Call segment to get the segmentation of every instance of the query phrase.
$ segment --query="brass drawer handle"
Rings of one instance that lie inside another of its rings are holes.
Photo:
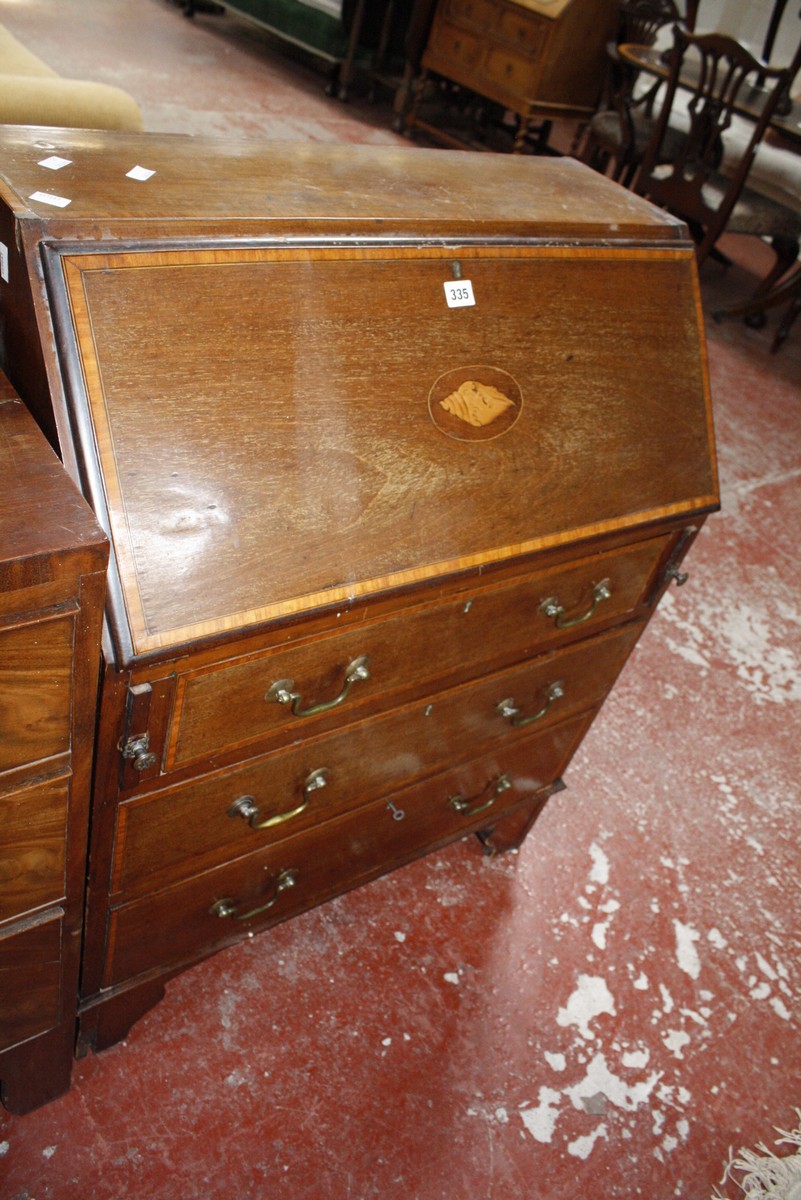
[[[512,725],[517,728],[522,728],[541,720],[548,712],[553,703],[562,698],[565,694],[563,681],[556,681],[549,685],[546,694],[546,701],[542,708],[528,716],[521,715],[520,710],[515,706],[513,698],[508,698],[500,702],[496,707],[496,711],[501,717],[510,719]]]
[[[302,802],[294,809],[260,820],[261,811],[253,796],[245,795],[238,798],[228,810],[228,817],[240,817],[247,821],[252,829],[261,830],[282,824],[301,814],[308,805],[313,792],[326,787],[328,780],[328,771],[324,768],[318,768],[310,773],[304,785]]]
[[[564,607],[560,602],[558,596],[553,596],[546,599],[539,605],[539,612],[546,617],[554,619],[555,626],[559,629],[568,629],[584,623],[593,616],[599,604],[612,598],[611,581],[607,578],[594,585],[592,593],[592,602],[590,608],[580,616],[570,619],[564,617],[565,611]]]
[[[293,679],[284,679],[274,682],[265,695],[265,700],[282,704],[291,704],[292,713],[299,717],[309,717],[328,711],[341,704],[347,697],[353,684],[370,678],[370,670],[369,657],[364,655],[356,658],[345,668],[345,680],[343,688],[334,699],[309,706],[305,709],[301,708],[302,694],[293,691],[294,683]]]
[[[272,908],[278,900],[282,892],[295,886],[297,879],[297,872],[293,870],[284,870],[276,877],[274,892],[270,899],[265,903],[243,913],[237,912],[237,904],[234,900],[227,898],[216,901],[209,910],[211,914],[221,918],[231,918],[238,921],[248,920]]]
[[[477,798],[466,799],[458,795],[448,798],[448,805],[457,812],[463,815],[471,817],[480,813],[492,806],[497,798],[512,787],[512,783],[508,775],[504,774],[489,784]],[[483,799],[489,791],[489,799]]]

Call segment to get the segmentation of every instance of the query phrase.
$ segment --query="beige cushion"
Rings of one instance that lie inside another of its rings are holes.
[[[143,129],[142,115],[136,102],[124,91],[110,85],[45,76],[7,75],[0,74],[0,124],[42,125],[137,132]]]
[[[143,120],[138,105],[125,91],[111,85],[63,78],[22,44],[0,23],[0,124],[41,125],[139,132],[143,129]]]

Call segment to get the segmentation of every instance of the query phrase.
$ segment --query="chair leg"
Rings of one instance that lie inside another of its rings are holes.
[[[750,328],[762,328],[766,322],[766,310],[790,300],[790,303],[781,320],[771,348],[772,352],[776,352],[785,341],[792,326],[801,311],[801,266],[767,294],[763,292],[757,299],[754,295],[742,304],[713,312],[713,317],[717,322],[726,317],[742,316]]]
[[[800,247],[797,239],[781,237],[771,239],[771,246],[776,256],[776,260],[773,267],[764,278],[752,296],[751,301],[758,301],[772,291],[774,287],[795,264],[798,259]]]
[[[775,335],[771,350],[774,354],[783,345],[795,320],[801,312],[801,275],[797,281],[798,288],[797,293],[785,313]]]

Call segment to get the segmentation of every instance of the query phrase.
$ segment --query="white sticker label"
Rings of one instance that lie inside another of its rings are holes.
[[[475,300],[471,281],[467,280],[452,280],[445,282],[444,286],[447,304],[451,308],[455,308],[475,305]]]
[[[72,200],[59,196],[38,191],[30,195],[29,199],[59,208],[66,208]]]
[[[9,282],[9,270],[8,249],[6,245],[0,242],[0,278],[4,282]]]
[[[53,155],[39,161],[38,165],[53,171],[59,170],[69,165],[72,160],[68,160],[57,155]]]
[[[153,170],[137,165],[126,173],[127,177],[139,181],[145,181],[151,178],[156,172]]]

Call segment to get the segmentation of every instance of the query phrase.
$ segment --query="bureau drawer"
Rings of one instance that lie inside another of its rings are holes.
[[[56,1027],[60,1018],[61,936],[61,919],[56,917],[23,929],[0,931],[0,1052]]]
[[[60,614],[0,630],[0,773],[69,751],[70,737],[72,655],[74,635],[74,615]]]
[[[501,39],[520,52],[535,56],[541,53],[551,23],[545,18],[519,10],[514,11],[507,9],[501,13],[497,28]]]
[[[65,855],[69,785],[68,779],[59,779],[0,797],[0,922],[25,912],[59,900],[64,896],[65,880]]]
[[[482,29],[491,29],[497,21],[497,5],[489,2],[489,0],[447,0],[440,8],[444,16],[454,20],[458,23],[464,22]]]
[[[309,908],[469,832],[492,825],[497,815],[536,795],[561,775],[588,725],[592,714],[585,714],[551,728],[381,800],[175,887],[111,911],[106,985],[115,984],[149,970],[189,960],[236,939],[252,928],[262,928]]]
[[[423,60],[423,65],[435,71],[439,70],[449,73],[459,65],[472,70],[481,62],[484,46],[482,35],[447,21],[440,21],[434,26]]]
[[[139,893],[157,876],[160,886],[296,833],[403,787],[456,761],[473,758],[482,748],[528,734],[573,714],[597,707],[611,688],[642,629],[637,622],[539,658],[523,666],[493,674],[469,686],[447,690],[394,711],[204,779],[126,800],[118,812],[113,892]]]
[[[505,47],[498,46],[489,49],[481,72],[488,82],[496,84],[507,92],[513,101],[522,97],[533,96],[537,76],[539,72],[539,64],[523,54],[513,53]]]
[[[305,643],[210,668],[179,678],[172,736],[164,764],[168,770],[265,738],[287,741],[307,733],[340,726],[352,715],[354,719],[426,690],[438,682],[450,682],[530,656],[551,645],[581,637],[611,620],[627,617],[648,598],[669,539],[660,537],[494,586],[478,587],[451,599]],[[348,693],[334,708],[296,717],[292,704],[275,701],[275,685],[291,680],[285,691],[301,697],[295,706],[303,712]],[[349,666],[366,657],[370,676],[346,685]]]

